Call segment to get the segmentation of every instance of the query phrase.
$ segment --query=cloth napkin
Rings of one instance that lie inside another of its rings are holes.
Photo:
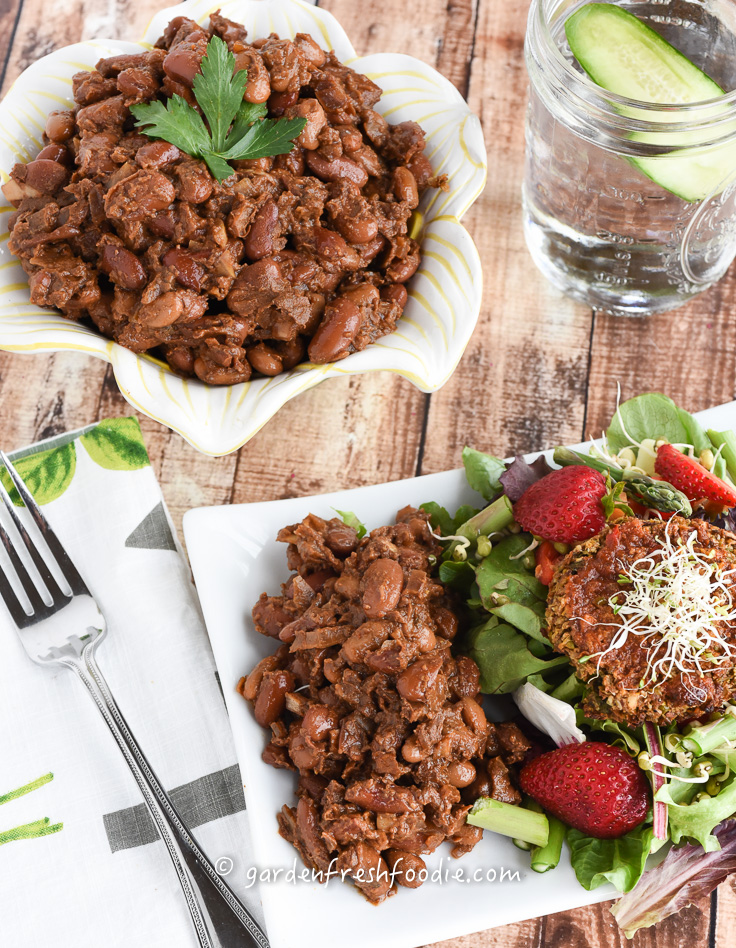
[[[34,445],[12,456],[17,468],[84,577],[107,618],[109,633],[98,652],[99,664],[139,744],[209,857],[229,872],[228,881],[259,918],[263,919],[256,889],[247,887],[249,835],[242,785],[225,708],[196,594],[135,418],[119,418]],[[188,948],[197,944],[173,867],[118,748],[89,696],[70,672],[39,667],[29,660],[0,602],[0,945],[15,948],[117,948]]]

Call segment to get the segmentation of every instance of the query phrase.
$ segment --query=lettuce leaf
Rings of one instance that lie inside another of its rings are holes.
[[[466,474],[467,481],[471,488],[481,494],[486,501],[490,502],[503,490],[499,478],[506,470],[506,465],[503,460],[466,446],[462,453],[462,459]]]
[[[522,457],[516,456],[514,461],[509,465],[508,470],[499,477],[499,481],[509,499],[514,503],[518,501],[526,490],[534,483],[552,470],[542,454],[535,461],[530,464]]]
[[[511,692],[525,683],[529,676],[546,674],[568,664],[567,656],[553,655],[550,649],[529,638],[509,625],[501,622],[494,616],[484,623],[469,632],[467,640],[467,653],[479,665],[481,691],[488,694],[502,694]]]
[[[699,846],[690,844],[670,849],[665,858],[659,865],[645,872],[635,888],[620,899],[611,911],[627,938],[632,938],[637,930],[653,925],[707,895],[731,874],[736,872],[736,820],[727,820],[714,830],[720,849],[705,854]]]
[[[530,540],[527,534],[510,535],[492,548],[490,554],[483,559],[476,570],[476,579],[481,600],[486,610],[519,629],[531,637],[545,644],[550,644],[543,631],[547,596],[547,588],[538,581],[531,570],[524,566],[523,557],[519,556],[529,545]],[[500,603],[498,597],[504,597]]]
[[[719,845],[718,837],[711,833],[722,821],[736,814],[736,774],[725,781],[717,795],[697,802],[680,802],[670,785],[666,784],[657,792],[656,799],[668,804],[670,836],[673,842],[677,843],[686,838],[697,841],[707,853],[718,849]]]
[[[631,399],[620,405],[607,431],[606,438],[610,450],[615,453],[632,444],[631,438],[637,443],[647,438],[664,439],[676,444],[683,443],[692,445],[697,455],[707,448],[713,449],[710,439],[701,425],[691,414],[680,408],[668,397],[660,393],[646,393]]]
[[[607,882],[612,883],[620,892],[629,892],[636,884],[644,872],[647,857],[650,852],[653,839],[653,830],[651,825],[643,825],[616,839],[599,839],[588,836],[577,830],[569,828],[567,838],[571,853],[571,863],[580,884],[587,890],[591,890]]]

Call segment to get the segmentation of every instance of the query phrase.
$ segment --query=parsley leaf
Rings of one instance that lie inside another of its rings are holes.
[[[175,94],[164,103],[156,101],[131,105],[131,111],[136,119],[136,126],[151,137],[165,140],[193,157],[203,159],[217,181],[225,180],[234,172],[228,161],[262,158],[289,153],[306,123],[305,119],[268,119],[266,105],[247,103],[243,98],[247,80],[247,69],[234,72],[235,58],[220,37],[211,37],[198,73],[194,76],[193,89],[196,100],[206,119],[183,98]]]
[[[235,58],[223,40],[215,36],[209,41],[206,54],[201,61],[200,71],[194,76],[193,85],[194,94],[208,121],[212,138],[212,150],[216,153],[221,153],[224,149],[226,136],[243,100],[247,79],[247,70],[240,70],[234,74]]]
[[[241,139],[233,144],[222,156],[229,160],[254,159],[288,153],[293,149],[293,138],[298,137],[306,123],[306,119],[295,118],[291,119],[264,119],[250,126]]]
[[[137,119],[136,126],[142,128],[145,134],[168,141],[186,153],[200,158],[211,146],[210,136],[200,115],[179,95],[174,94],[165,105],[157,100],[147,104],[132,105],[131,110]]]
[[[255,104],[243,101],[239,107],[231,129],[225,143],[226,147],[230,146],[241,139],[251,125],[267,116],[267,108],[265,104]]]

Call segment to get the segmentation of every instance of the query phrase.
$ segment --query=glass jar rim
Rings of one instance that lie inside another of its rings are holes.
[[[575,100],[584,108],[593,108],[620,120],[624,114],[630,128],[643,131],[654,130],[661,133],[703,130],[733,122],[736,117],[736,89],[713,98],[686,103],[659,103],[647,102],[611,92],[598,85],[586,74],[578,70],[564,55],[553,37],[550,27],[552,15],[564,5],[564,0],[532,0],[529,13],[527,42],[532,35],[537,40],[541,39],[547,59],[544,65],[550,67],[557,81],[564,81],[566,95]],[[536,26],[540,33],[534,36]]]

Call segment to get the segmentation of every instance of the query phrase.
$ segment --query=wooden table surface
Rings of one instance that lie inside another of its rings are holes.
[[[502,456],[577,441],[600,432],[612,415],[618,381],[626,398],[647,390],[662,390],[691,412],[732,400],[736,375],[736,281],[732,272],[719,285],[676,312],[642,319],[613,317],[569,301],[547,285],[530,260],[522,236],[520,196],[527,82],[522,50],[527,4],[494,0],[320,0],[340,20],[360,55],[389,50],[410,53],[435,66],[455,84],[482,119],[492,172],[485,192],[465,220],[480,250],[485,273],[485,296],[477,330],[451,381],[440,392],[426,396],[392,373],[332,379],[289,403],[246,447],[227,457],[215,460],[199,454],[178,436],[139,415],[152,460],[177,525],[188,507],[267,500],[382,482],[459,466],[461,448],[467,443]],[[80,354],[27,355],[0,353],[0,444],[9,449],[110,416],[134,413],[118,392],[109,366]],[[94,37],[137,38],[162,1],[119,0],[0,0],[0,80],[3,92],[26,66],[59,46]],[[609,948],[626,944],[604,903],[441,943],[441,948],[582,948],[587,945]],[[648,948],[732,948],[736,940],[736,896],[727,882],[710,898],[636,937],[635,945]]]

